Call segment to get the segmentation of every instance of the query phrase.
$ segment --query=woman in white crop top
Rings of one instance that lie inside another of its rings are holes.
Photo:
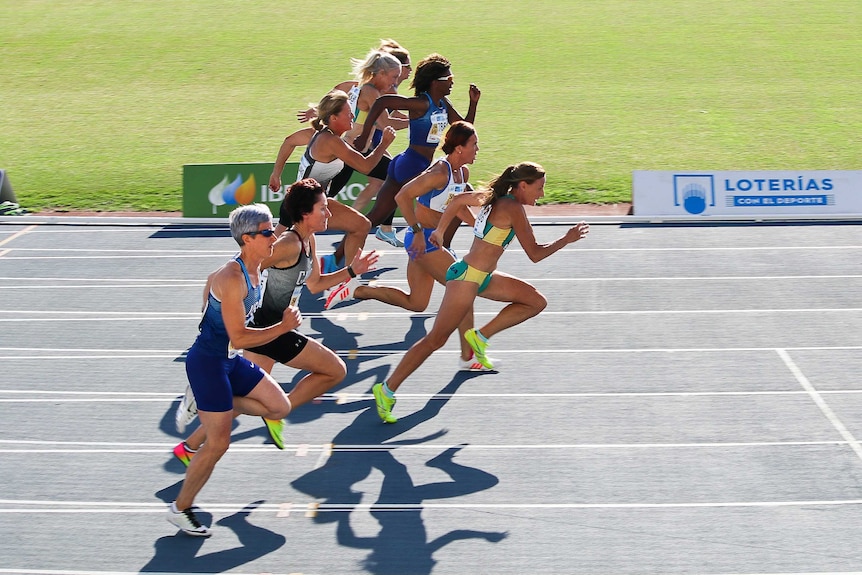
[[[333,178],[345,164],[363,173],[372,171],[396,136],[394,129],[389,127],[383,130],[382,140],[369,155],[364,156],[339,137],[353,126],[353,114],[348,101],[347,94],[341,91],[334,91],[325,95],[318,105],[318,117],[312,121],[312,127],[295,132],[285,139],[279,151],[270,180],[270,188],[276,190],[280,187],[283,167],[297,145],[308,145],[299,168],[298,179],[309,177],[316,179],[326,190]],[[331,198],[328,205],[332,215],[329,221],[330,229],[345,231],[345,251],[352,256],[363,247],[370,229],[370,223],[361,213]],[[280,234],[286,227],[280,222],[276,230]]]

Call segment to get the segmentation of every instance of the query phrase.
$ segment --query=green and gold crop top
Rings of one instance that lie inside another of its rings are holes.
[[[474,236],[488,243],[500,246],[505,249],[514,237],[516,232],[511,228],[499,228],[487,221],[493,207],[493,203],[482,207],[476,218],[473,230]],[[502,197],[512,198],[511,194]]]

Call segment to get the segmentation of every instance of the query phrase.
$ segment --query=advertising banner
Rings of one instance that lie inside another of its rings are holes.
[[[252,203],[263,203],[268,205],[276,217],[286,188],[295,181],[299,163],[286,163],[281,179],[284,183],[278,191],[270,190],[268,184],[273,168],[273,163],[264,163],[204,164],[189,164],[183,166],[183,216],[201,218],[226,217],[235,207]],[[346,186],[340,190],[336,198],[340,202],[350,206],[367,184],[367,177],[363,174],[355,172]]]
[[[726,171],[704,172],[633,171],[633,215],[640,216],[777,216],[855,215],[862,214],[862,171]]]

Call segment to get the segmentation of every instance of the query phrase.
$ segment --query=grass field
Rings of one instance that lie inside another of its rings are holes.
[[[464,114],[469,81],[483,90],[477,118],[481,149],[471,179],[481,183],[516,160],[537,160],[548,169],[547,201],[628,202],[633,169],[862,169],[862,65],[862,1],[853,0],[552,0],[530,3],[490,0],[435,5],[412,1],[363,1],[364,19],[353,2],[155,1],[151,2],[0,0],[0,168],[6,169],[21,204],[28,209],[175,211],[180,209],[182,164],[272,161],[284,136],[298,127],[294,112],[349,76],[349,57],[361,57],[381,37],[393,37],[410,49],[414,63],[435,50],[451,59],[456,79],[452,102]],[[397,152],[407,145],[403,132],[390,149]]]

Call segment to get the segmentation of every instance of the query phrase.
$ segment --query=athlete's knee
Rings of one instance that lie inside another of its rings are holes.
[[[337,356],[334,356],[332,360],[325,363],[326,367],[324,373],[330,381],[329,388],[341,382],[346,377],[347,371],[345,362]]]
[[[437,333],[433,330],[427,334],[424,339],[425,343],[431,350],[433,352],[443,347],[451,334],[447,334]]]
[[[230,445],[230,433],[212,433],[208,433],[204,444],[210,456],[215,458],[216,460],[221,458],[227,451]]]
[[[291,403],[287,395],[283,392],[282,392],[271,399],[268,399],[264,406],[268,413],[263,416],[269,419],[284,419],[291,411]]]
[[[408,296],[405,301],[404,309],[408,311],[417,312],[423,312],[427,309],[429,301],[427,300],[422,300]]]
[[[351,234],[367,235],[370,231],[371,227],[371,222],[367,217],[359,213],[357,216],[351,219],[349,224],[344,231]]]
[[[540,292],[536,290],[532,295],[530,299],[529,305],[535,312],[537,314],[544,310],[547,306],[548,302],[546,297]]]
[[[363,216],[361,221],[358,221],[357,225],[359,234],[366,235],[370,232],[371,226],[371,222],[367,217]]]

